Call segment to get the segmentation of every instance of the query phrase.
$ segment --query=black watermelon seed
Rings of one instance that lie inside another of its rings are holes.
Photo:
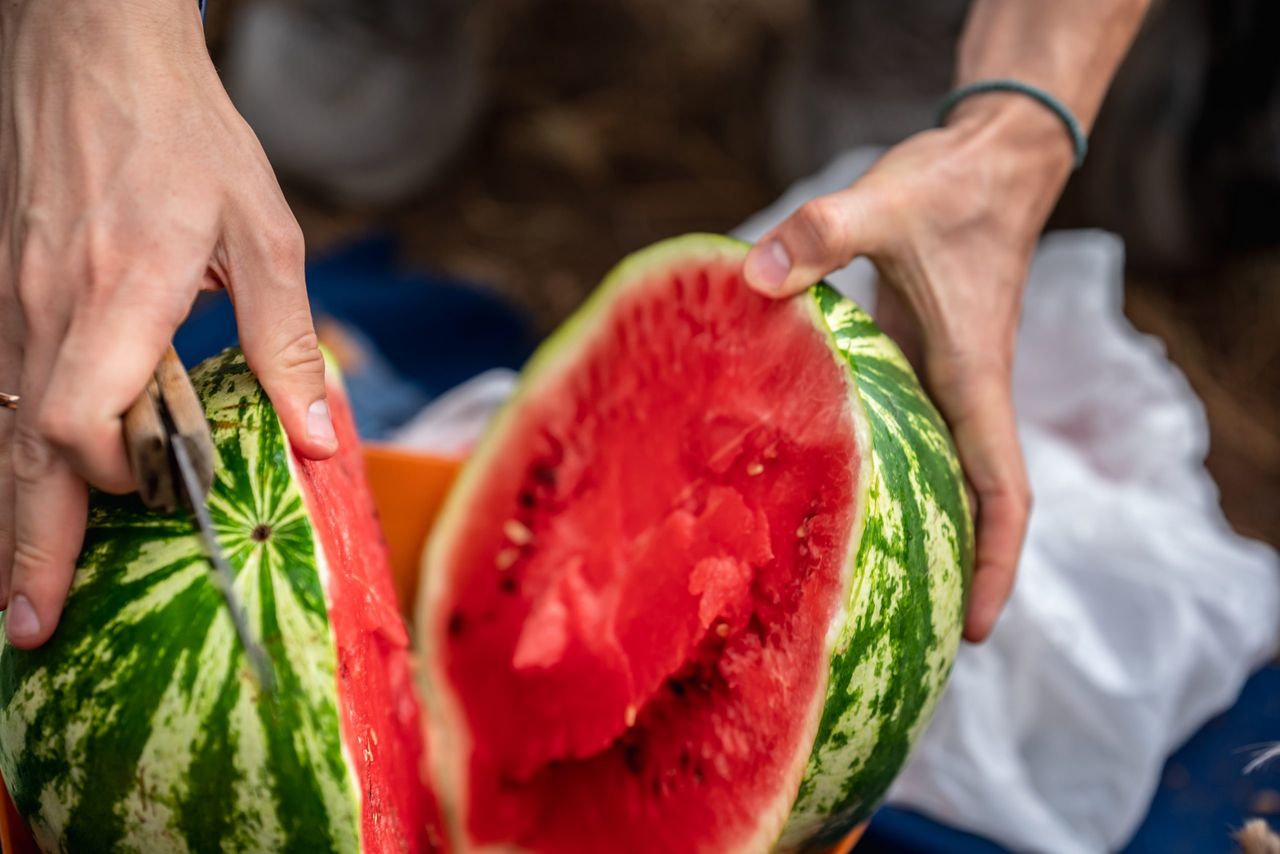
[[[639,746],[635,744],[628,744],[624,746],[623,754],[625,763],[630,772],[637,775],[642,772],[643,766],[641,752]]]

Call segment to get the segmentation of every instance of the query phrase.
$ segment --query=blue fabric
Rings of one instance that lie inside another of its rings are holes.
[[[358,374],[346,376],[359,433],[369,440],[383,437],[437,395],[486,370],[497,367],[518,369],[532,352],[537,337],[525,316],[498,296],[475,285],[425,271],[410,270],[397,262],[398,243],[388,235],[374,235],[307,264],[307,282],[314,316],[328,316],[342,323],[368,346],[370,358]],[[232,307],[225,293],[203,295],[175,337],[175,346],[185,363],[191,366],[239,341]]]
[[[885,806],[875,814],[862,841],[855,848],[855,854],[924,854],[928,852],[945,852],[949,854],[1008,854],[1005,849],[983,838],[938,823],[916,812]]]
[[[1161,783],[1148,814],[1133,838],[1123,850],[1124,854],[1221,854],[1237,851],[1229,835],[1249,817],[1269,818],[1251,807],[1264,790],[1280,791],[1280,762],[1246,776],[1242,772],[1257,745],[1280,741],[1280,666],[1272,665],[1251,677],[1234,706],[1207,724],[1168,760]],[[855,854],[888,854],[1001,854],[1006,850],[986,840],[949,828],[917,813],[886,807],[877,812]],[[1272,814],[1271,825],[1280,831],[1280,822]],[[1052,850],[1052,840],[1045,840],[1045,850]]]
[[[1269,818],[1252,807],[1263,791],[1270,790],[1273,796],[1280,790],[1280,760],[1245,776],[1243,770],[1260,744],[1280,742],[1280,665],[1273,665],[1252,676],[1233,707],[1207,724],[1169,760],[1147,818],[1125,850],[1128,854],[1190,854],[1237,851],[1228,834],[1251,817]],[[1280,831],[1280,822],[1274,814],[1269,817],[1272,827]]]

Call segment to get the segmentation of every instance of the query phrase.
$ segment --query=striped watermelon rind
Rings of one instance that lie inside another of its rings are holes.
[[[852,585],[832,653],[823,712],[796,800],[781,839],[783,849],[805,842],[835,842],[870,816],[905,763],[911,748],[931,717],[951,671],[962,632],[973,563],[974,533],[962,472],[950,433],[899,348],[858,305],[822,282],[806,294],[853,377],[860,438],[870,433],[869,470],[860,483],[861,498]]]
[[[0,769],[17,806],[44,850],[238,851],[359,851],[361,803],[359,786],[342,738],[336,695],[336,648],[326,606],[324,556],[312,533],[291,453],[278,419],[239,351],[229,351],[198,366],[192,377],[212,427],[218,462],[209,507],[256,637],[261,638],[273,663],[279,689],[270,699],[259,695],[188,515],[147,512],[135,496],[93,495],[85,545],[59,629],[49,643],[33,652],[0,646]]]
[[[795,850],[835,843],[868,817],[883,798],[931,716],[946,683],[959,645],[972,570],[974,534],[962,473],[950,434],[900,350],[859,306],[822,282],[794,299],[805,301],[814,324],[829,337],[832,356],[848,370],[850,411],[862,456],[851,552],[845,570],[846,594],[826,633],[829,665],[824,691],[803,714],[812,733],[811,751],[796,757],[790,782],[759,813],[758,825],[743,850]],[[449,531],[461,529],[470,496],[502,450],[502,439],[525,401],[536,398],[545,383],[571,364],[621,293],[671,269],[727,264],[741,266],[750,245],[721,235],[693,234],[660,242],[623,260],[572,317],[538,351],[523,372],[521,384],[473,454],[451,492],[425,556],[417,624],[421,633],[447,594],[444,567],[451,546]],[[470,750],[464,712],[448,687],[444,663],[434,654],[428,634],[422,692],[431,710],[436,784],[455,838],[465,840],[466,756]]]

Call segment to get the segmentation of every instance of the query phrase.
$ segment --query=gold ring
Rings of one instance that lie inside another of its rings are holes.
[[[17,410],[20,399],[20,395],[8,394],[0,392],[0,407],[6,408],[12,410]]]

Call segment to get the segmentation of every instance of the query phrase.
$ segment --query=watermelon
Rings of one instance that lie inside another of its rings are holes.
[[[292,452],[275,413],[238,352],[229,351],[202,364],[192,374],[213,430],[219,465],[208,504],[255,634],[269,653],[279,690],[265,696],[256,686],[188,514],[149,513],[135,497],[92,496],[86,540],[62,620],[51,641],[34,652],[0,647],[0,769],[16,805],[44,850],[383,852],[427,852],[439,845],[439,820],[431,790],[423,783],[424,745],[408,650],[408,633],[397,607],[388,562],[364,476],[355,432],[342,389],[332,380],[329,399],[342,449],[328,462],[303,461]]]
[[[835,843],[873,812],[925,726],[947,679],[959,643],[972,564],[973,532],[962,476],[950,435],[902,355],[862,309],[823,283],[785,302],[762,298],[741,282],[747,245],[719,236],[691,235],[657,244],[623,261],[572,319],[535,354],[517,390],[461,473],[429,543],[416,618],[435,781],[454,840],[462,850],[599,852],[812,850]]]

